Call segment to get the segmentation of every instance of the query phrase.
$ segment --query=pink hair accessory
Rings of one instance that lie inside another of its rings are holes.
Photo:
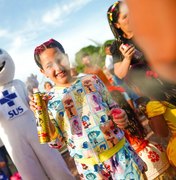
[[[157,73],[150,70],[148,71],[146,71],[146,75],[147,77],[151,77],[158,78],[158,74]]]
[[[51,40],[47,41],[40,45],[36,47],[34,52],[35,54],[39,54],[42,53],[46,48],[47,50],[47,46],[48,46],[52,43],[54,43],[54,39],[49,39]]]

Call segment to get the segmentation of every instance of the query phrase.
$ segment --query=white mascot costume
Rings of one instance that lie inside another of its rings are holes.
[[[67,167],[62,157],[58,151],[50,148],[47,144],[39,144],[35,120],[33,113],[29,108],[28,102],[28,98],[24,83],[19,80],[13,80],[14,76],[15,68],[14,63],[12,59],[7,52],[0,48],[0,136],[7,150],[18,170],[23,180],[70,180],[74,179]]]

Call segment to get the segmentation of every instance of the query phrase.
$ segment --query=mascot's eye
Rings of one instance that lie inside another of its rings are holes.
[[[0,54],[3,54],[3,52],[0,48]]]

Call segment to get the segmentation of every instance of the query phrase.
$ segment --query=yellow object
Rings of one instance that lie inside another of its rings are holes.
[[[58,132],[57,128],[55,128],[55,132],[52,136],[50,133],[50,136],[51,140],[55,140],[58,136]]]
[[[167,148],[167,154],[169,161],[172,165],[176,167],[176,107],[174,105],[170,104],[167,102],[163,101],[163,102],[156,101],[152,101],[147,104],[146,111],[149,116],[149,117],[153,117],[159,115],[163,115],[167,123],[168,127],[171,132],[171,139],[170,137],[169,142]]]
[[[89,158],[85,158],[77,159],[75,158],[76,161],[83,164],[92,165],[98,164],[103,162],[109,159],[123,147],[125,143],[125,138],[124,138],[120,140],[114,147],[99,154],[98,158],[93,157]]]
[[[39,91],[36,87],[33,91],[34,91],[33,95],[35,102],[37,106],[37,110],[36,108],[35,113],[37,127],[37,131],[40,144],[44,144],[49,142],[50,141],[49,130],[49,114],[48,112],[46,103],[42,98],[43,95]]]
[[[160,115],[164,114],[166,110],[166,108],[163,104],[158,101],[151,101],[147,104],[146,108],[146,112],[149,119],[150,118]]]

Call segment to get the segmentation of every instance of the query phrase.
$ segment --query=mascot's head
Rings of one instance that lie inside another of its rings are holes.
[[[13,61],[10,55],[4,50],[0,48],[0,86],[2,86],[9,82],[13,80],[15,72],[15,66]]]

